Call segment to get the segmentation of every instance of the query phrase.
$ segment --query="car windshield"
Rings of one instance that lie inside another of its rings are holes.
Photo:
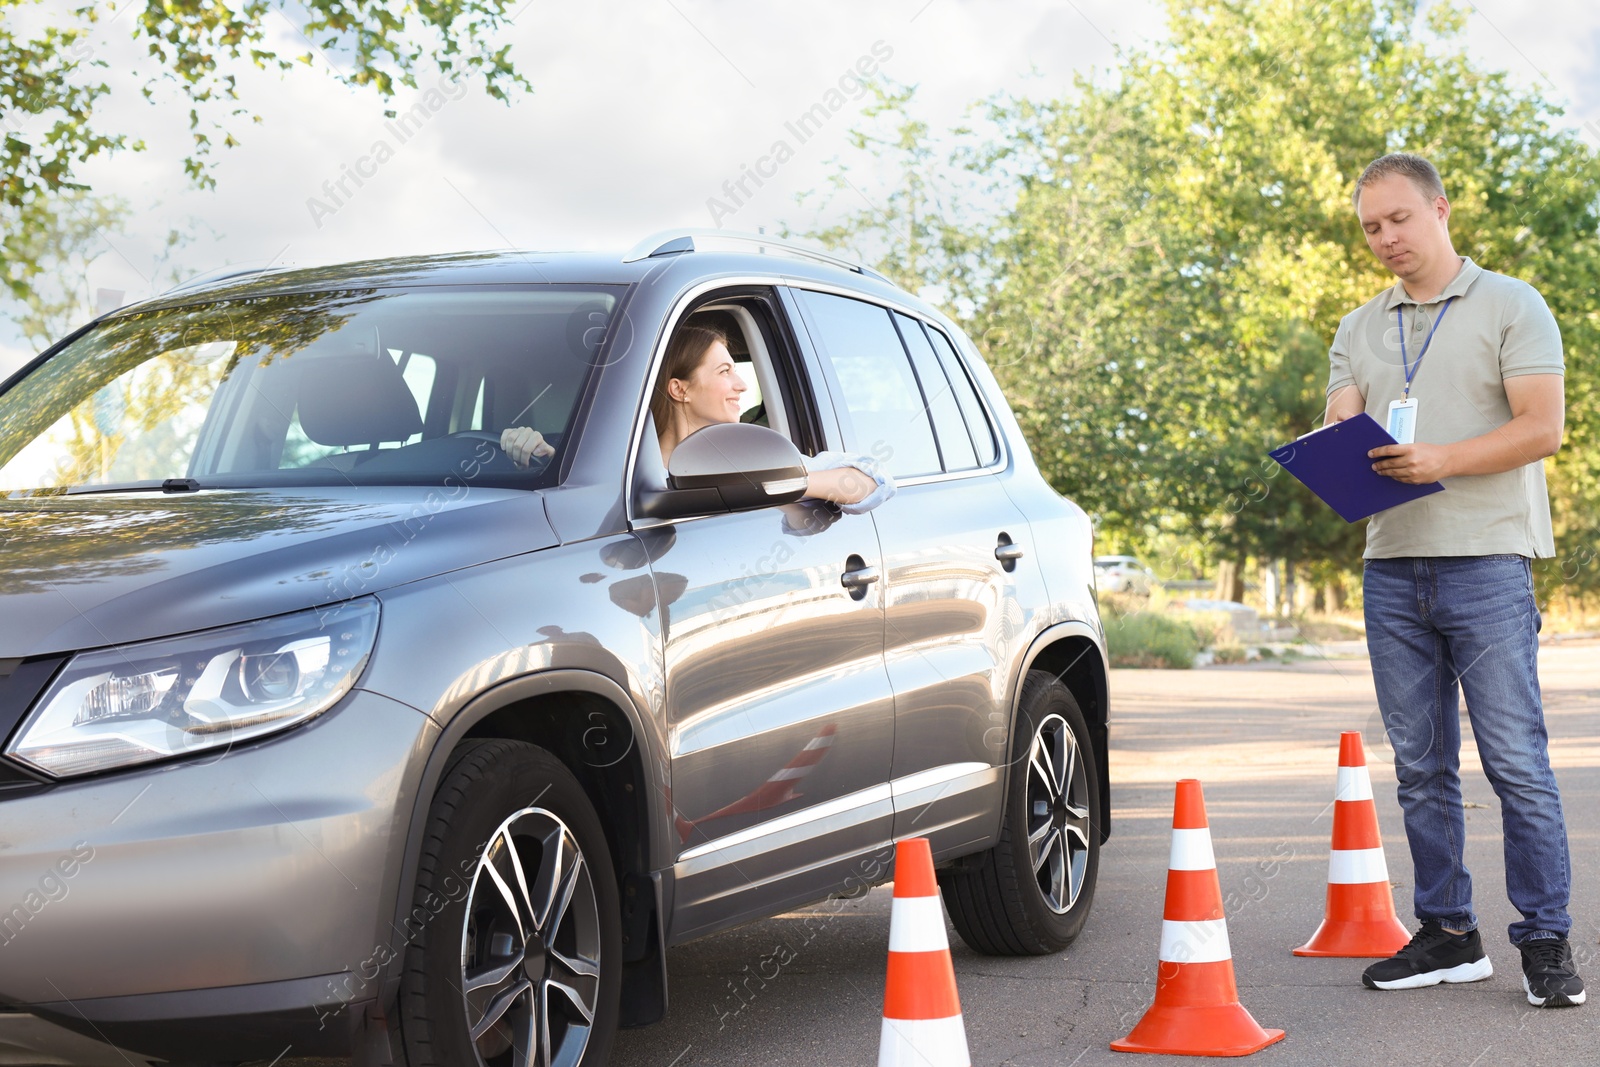
[[[515,425],[537,428],[559,454],[620,291],[613,287],[543,285],[485,288],[360,289],[267,295],[135,312],[110,319],[81,336],[0,394],[0,494],[11,496],[60,493],[343,484],[453,484],[468,481],[535,489],[549,483],[558,464],[542,456],[519,468],[497,445],[501,430]]]

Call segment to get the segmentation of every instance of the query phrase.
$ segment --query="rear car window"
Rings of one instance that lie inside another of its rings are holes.
[[[945,372],[938,361],[920,321],[896,312],[894,317],[909,354],[926,399],[927,409],[935,428],[945,471],[969,470],[979,466],[972,439]]]
[[[978,464],[986,467],[998,459],[999,453],[996,435],[971,380],[957,355],[951,342],[941,330],[923,323],[924,330],[931,341],[945,370],[953,394],[966,422],[976,452]]]
[[[847,449],[873,456],[898,478],[941,472],[942,465],[923,393],[887,309],[864,301],[806,290],[796,290],[809,316],[808,327],[819,350],[833,367],[840,393],[836,399]]]

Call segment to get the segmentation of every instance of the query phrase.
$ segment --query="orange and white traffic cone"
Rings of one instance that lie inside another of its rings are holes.
[[[1109,1045],[1112,1051],[1205,1056],[1244,1056],[1282,1039],[1285,1031],[1261,1028],[1239,1002],[1221,894],[1200,781],[1188,778],[1177,783],[1174,816],[1155,1001],[1128,1036]]]
[[[1324,921],[1306,944],[1293,950],[1294,955],[1317,957],[1390,957],[1410,941],[1410,934],[1396,916],[1360,732],[1342,732],[1341,737]]]
[[[923,837],[897,843],[884,1011],[878,1067],[970,1067],[970,1060],[929,842]]]

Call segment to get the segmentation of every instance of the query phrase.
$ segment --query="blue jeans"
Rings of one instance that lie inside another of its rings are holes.
[[[1530,563],[1524,556],[1501,556],[1368,559],[1364,571],[1364,611],[1377,699],[1394,753],[1400,802],[1414,866],[1414,914],[1458,930],[1476,929],[1470,875],[1463,861],[1465,826],[1459,774],[1460,727],[1459,698],[1463,689],[1483,769],[1501,803],[1507,893],[1522,919],[1508,927],[1512,942],[1567,936],[1569,929],[1570,858],[1559,791],[1550,765],[1537,671],[1539,613],[1534,599]]]

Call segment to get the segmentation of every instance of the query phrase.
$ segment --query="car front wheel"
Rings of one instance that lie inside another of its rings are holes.
[[[573,1067],[604,1064],[616,1028],[621,958],[618,895],[604,832],[582,788],[566,767],[541,748],[509,740],[478,740],[465,743],[435,795],[423,849],[413,916],[423,918],[411,935],[400,999],[400,1021],[409,1067]]]
[[[990,955],[1038,955],[1062,950],[1077,937],[1091,908],[1097,876],[1101,825],[1099,775],[1084,718],[1070,690],[1050,673],[1031,670],[1024,681],[1016,724],[1000,839],[992,849],[938,875],[946,910],[962,939],[975,950]]]

